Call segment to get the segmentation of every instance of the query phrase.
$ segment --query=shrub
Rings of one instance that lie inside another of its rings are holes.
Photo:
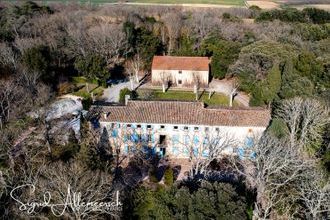
[[[307,8],[302,11],[300,11],[294,8],[286,8],[288,9],[281,10],[277,10],[277,9],[260,13],[260,15],[255,19],[258,21],[272,21],[276,19],[286,22],[295,22],[306,23],[311,22],[317,24],[322,24],[329,23],[330,21],[330,13],[326,11],[321,9],[311,8]]]
[[[51,80],[51,74],[48,73],[49,67],[50,69],[51,57],[49,47],[40,45],[28,49],[23,53],[22,60],[25,66],[27,66],[30,71],[34,71],[42,73],[42,78],[45,80]]]
[[[302,11],[313,23],[318,24],[322,24],[329,23],[330,21],[330,12],[325,11],[325,10],[314,8],[306,8]]]
[[[157,177],[157,169],[155,168],[151,168],[149,171],[149,181],[154,183],[158,183],[159,181]]]
[[[168,186],[172,186],[174,181],[173,172],[172,168],[171,167],[167,167],[169,168],[166,168],[164,175],[164,183]]]
[[[274,118],[276,119],[273,119],[268,129],[273,135],[279,138],[285,137],[288,132],[288,129],[285,123],[282,119]]]
[[[119,100],[120,103],[124,103],[125,101],[125,95],[130,95],[130,99],[136,99],[138,95],[137,94],[135,91],[132,91],[127,88],[125,88],[120,91]]]
[[[89,109],[93,102],[92,98],[89,94],[89,96],[83,99],[82,101],[83,109],[85,110],[89,110]]]

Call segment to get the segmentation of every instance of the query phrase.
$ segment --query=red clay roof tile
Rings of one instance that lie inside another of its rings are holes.
[[[170,56],[154,56],[152,64],[152,69],[155,70],[189,70],[204,71],[208,71],[209,69],[209,64],[210,60],[206,57],[190,57]]]
[[[259,108],[233,109],[235,108],[205,108],[203,102],[162,101],[137,101],[129,100],[127,106],[103,106],[102,111],[109,114],[105,120],[102,115],[101,121],[131,123],[145,123],[168,124],[198,125],[221,126],[246,126],[267,127],[270,120],[270,111],[265,109]]]

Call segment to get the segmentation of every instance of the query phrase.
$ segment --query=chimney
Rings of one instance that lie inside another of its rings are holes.
[[[107,119],[107,113],[105,112],[103,112],[103,115],[104,119]]]
[[[125,105],[129,104],[128,103],[129,98],[130,100],[130,95],[125,95]]]

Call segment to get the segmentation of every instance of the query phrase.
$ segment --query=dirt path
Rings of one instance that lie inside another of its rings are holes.
[[[246,6],[234,5],[215,4],[177,4],[167,3],[169,4],[163,3],[144,3],[130,2],[126,2],[124,3],[104,3],[103,5],[127,5],[146,6],[171,6],[184,7],[203,8],[242,8],[246,8]]]

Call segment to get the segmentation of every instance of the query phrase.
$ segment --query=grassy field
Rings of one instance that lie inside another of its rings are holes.
[[[244,0],[129,0],[125,1],[111,0],[40,0],[35,2],[42,2],[46,4],[49,3],[60,2],[67,3],[78,2],[82,4],[91,4],[96,5],[108,3],[120,3],[118,2],[127,3],[144,3],[149,4],[147,3],[154,4],[212,4],[227,5],[240,6],[244,6]],[[20,1],[14,0],[6,0],[9,2],[18,2]]]
[[[151,100],[166,100],[187,101],[194,101],[196,100],[196,96],[193,92],[185,91],[175,91],[171,90],[164,93],[160,90],[155,90],[139,89],[138,92],[139,98]],[[211,99],[207,99],[209,94],[206,92],[202,94],[201,93],[198,101],[202,101],[208,105],[213,106],[228,106],[229,104],[229,100],[227,96],[223,94],[218,93],[214,93],[211,97]],[[233,105],[238,107],[238,103],[234,101]]]
[[[78,88],[80,89],[72,93],[74,95],[80,96],[84,98],[86,98],[90,96],[92,92],[96,98],[102,96],[103,94],[104,88],[98,85],[97,82],[92,82],[94,81],[89,82],[87,80],[86,78],[82,77],[73,77],[72,80],[72,82],[76,88]],[[87,92],[86,84],[88,82],[88,91]],[[88,92],[89,90],[89,94]]]

